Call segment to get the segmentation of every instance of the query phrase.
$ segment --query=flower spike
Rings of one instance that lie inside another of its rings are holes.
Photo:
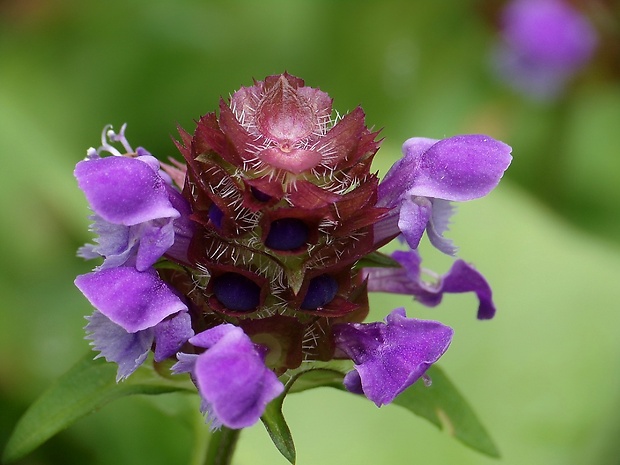
[[[418,244],[425,230],[433,246],[450,255],[457,249],[444,236],[454,210],[451,203],[483,197],[495,188],[511,160],[510,146],[485,135],[460,135],[441,140],[413,138],[405,142],[402,156],[381,182],[370,166],[379,148],[378,134],[366,127],[364,111],[359,107],[343,116],[334,111],[328,94],[285,72],[241,88],[200,119],[192,133],[181,129],[177,146],[184,160],[163,164],[140,146],[134,152],[123,125],[118,133],[106,126],[99,149],[88,149],[86,160],[78,162],[74,174],[92,209],[95,242],[79,249],[80,257],[103,260],[92,272],[76,277],[75,284],[95,309],[86,325],[87,337],[100,356],[118,365],[117,380],[127,378],[152,354],[156,364],[173,358],[173,374],[188,373],[201,398],[201,408],[213,428],[244,428],[256,424],[272,401],[286,390],[282,382],[316,366],[330,367],[333,360],[349,359],[355,367],[343,377],[346,389],[364,395],[378,406],[390,403],[424,374],[448,350],[454,330],[438,322],[407,318],[404,308],[393,310],[383,322],[363,323],[369,313],[368,290],[407,294],[426,305],[439,305],[444,293],[475,292],[480,302],[478,318],[491,318],[495,311],[491,289],[484,277],[461,259],[433,284],[422,281]],[[381,259],[378,248],[402,234],[412,250]]]

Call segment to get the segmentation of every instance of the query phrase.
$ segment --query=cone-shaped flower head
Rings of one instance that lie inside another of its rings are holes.
[[[360,107],[343,117],[334,115],[329,95],[286,73],[268,77],[234,93],[228,101],[220,100],[219,112],[208,113],[199,120],[194,134],[182,131],[178,146],[186,163],[159,164],[156,159],[125,156],[133,152],[122,134],[108,133],[99,151],[90,150],[88,160],[79,163],[75,174],[94,211],[98,244],[82,250],[83,257],[104,256],[102,268],[77,278],[76,284],[96,309],[86,327],[95,349],[119,366],[119,379],[132,374],[153,348],[155,362],[176,355],[175,373],[190,373],[212,427],[244,428],[258,421],[270,401],[285,391],[279,375],[343,357],[352,360],[355,368],[345,376],[347,389],[364,394],[378,405],[388,403],[419,378],[447,350],[453,330],[439,323],[407,318],[402,308],[391,313],[385,323],[362,323],[368,313],[368,283],[384,291],[381,271],[361,270],[360,260],[375,255],[377,248],[402,232],[415,248],[423,230],[443,232],[442,217],[449,200],[467,200],[485,195],[495,186],[509,162],[509,147],[485,136],[462,136],[442,141],[415,138],[405,144],[405,157],[392,168],[381,185],[369,167],[378,148],[377,134],[366,127]],[[426,287],[420,280],[419,261],[412,263],[400,261],[399,280],[412,280],[398,289],[428,303],[438,303],[443,292],[475,292],[493,306],[484,278],[466,270],[451,270],[438,288]],[[115,153],[106,138],[123,145],[126,153]],[[124,156],[101,159],[101,150]]]

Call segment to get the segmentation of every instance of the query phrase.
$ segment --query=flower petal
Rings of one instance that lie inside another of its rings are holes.
[[[139,237],[139,244],[137,252],[135,265],[138,271],[143,271],[152,266],[175,243],[175,232],[172,219],[167,220],[154,220],[132,228],[140,228]]]
[[[122,225],[110,223],[99,216],[95,214],[90,217],[93,221],[90,229],[98,235],[95,239],[96,245],[92,247],[91,251],[106,258],[100,268],[103,269],[121,266],[128,260],[134,247],[139,239],[135,233],[135,228]]]
[[[428,199],[424,197],[410,197],[402,202],[399,213],[398,226],[409,246],[413,249],[417,248],[430,219],[432,215],[432,202]]]
[[[354,362],[364,395],[378,406],[392,402],[396,396],[410,386],[425,373],[428,368],[440,358],[447,349],[451,341],[453,330],[437,322],[406,318],[404,308],[399,308],[391,312],[386,319],[386,323],[354,324],[342,324],[334,327],[335,341],[338,348],[346,353]],[[347,375],[345,386],[359,393],[359,384],[357,375]]]
[[[450,202],[440,199],[432,199],[432,213],[426,229],[427,235],[432,245],[442,252],[448,255],[455,255],[457,248],[453,244],[452,240],[444,237],[443,233],[448,230],[451,216],[453,215],[455,210]]]
[[[83,190],[90,205],[94,212],[109,222],[129,226],[159,218],[175,218],[179,216],[178,211],[173,208],[168,198],[164,180],[145,162],[135,159],[115,156],[82,161],[78,163],[74,173],[78,181],[79,187]]]
[[[462,260],[456,260],[448,272],[438,278],[436,283],[429,283],[422,280],[421,273],[421,258],[417,250],[395,251],[391,257],[401,264],[401,268],[365,268],[362,273],[367,281],[367,287],[369,291],[382,292],[410,295],[425,306],[434,307],[440,303],[444,293],[456,293],[475,292],[479,300],[479,304],[477,316],[478,319],[489,319],[494,316],[496,309],[492,299],[492,291],[484,276],[471,265]]]
[[[431,145],[432,139],[411,138],[403,144],[404,157],[391,168],[379,186],[379,206],[395,206],[398,193],[455,201],[463,201],[475,199],[487,195],[498,183],[511,161],[511,147],[488,136],[482,135],[460,135],[437,141]]]
[[[478,319],[491,319],[495,315],[496,309],[492,299],[492,291],[488,283],[482,274],[477,271],[473,266],[461,260],[456,260],[448,273],[442,277],[440,291],[446,293],[452,293],[475,292],[479,300],[479,306],[477,316]]]
[[[255,345],[242,329],[229,324],[224,324],[205,331],[190,339],[190,343],[201,346],[206,344],[209,348],[198,356],[193,373],[200,393],[206,403],[211,419],[228,427],[237,429],[250,426],[257,422],[264,411],[267,404],[281,393],[285,389],[276,376],[264,363],[263,357]]]
[[[87,317],[88,323],[85,328],[87,332],[87,339],[92,340],[91,344],[95,350],[101,352],[96,358],[103,357],[109,362],[114,362],[118,364],[118,368],[116,380],[117,382],[131,375],[145,360],[153,342],[153,329],[148,329],[132,333],[128,332],[98,311],[95,311],[91,316]]]
[[[187,312],[181,312],[169,319],[165,319],[154,327],[155,347],[154,359],[158,362],[163,360],[176,354],[183,344],[189,340],[194,334],[191,324],[191,318]]]
[[[420,155],[415,152],[415,166],[416,174],[413,184],[408,190],[408,194],[457,201],[463,201],[472,200],[487,195],[492,189],[496,187],[512,159],[510,155],[511,149],[508,145],[484,135],[460,135],[441,140]],[[402,148],[408,158],[410,151],[410,142],[406,141]],[[413,146],[417,149],[417,143]]]
[[[167,284],[160,279],[156,271],[152,269],[141,272],[132,267],[119,267],[94,272],[78,276],[75,281],[76,285],[95,308],[126,331],[131,333],[150,328],[154,326],[168,316],[181,311],[187,311],[187,307]]]
[[[392,166],[379,185],[378,190],[378,206],[388,206],[393,207],[405,192],[410,189],[417,175],[416,166],[416,160],[422,156],[428,149],[439,141],[435,139],[423,138],[409,138],[403,146],[403,152],[405,155]]]

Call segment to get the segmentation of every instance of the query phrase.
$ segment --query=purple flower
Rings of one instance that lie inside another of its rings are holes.
[[[443,237],[453,211],[450,201],[467,201],[485,196],[497,185],[511,161],[511,147],[485,135],[460,135],[441,140],[422,138],[411,138],[403,144],[404,157],[394,164],[378,187],[378,206],[390,208],[390,213],[375,225],[375,242],[383,243],[401,233],[411,248],[416,249],[425,230],[432,244],[442,252],[452,255],[457,251],[451,241]]]
[[[106,257],[101,269],[130,264],[142,271],[153,265],[175,242],[174,220],[182,215],[171,203],[171,196],[178,204],[179,193],[169,186],[164,181],[150,165],[141,160],[124,157],[109,157],[82,161],[77,164],[75,172],[79,187],[83,190],[89,203],[95,214],[93,229],[98,234],[97,245],[90,245],[82,249],[81,254],[89,258],[99,255]]]
[[[109,362],[118,364],[117,381],[121,381],[133,373],[146,359],[151,348],[155,343],[155,361],[161,361],[176,354],[183,344],[194,334],[192,329],[189,315],[185,312],[181,312],[157,324],[153,327],[131,333],[125,330],[100,312],[96,310],[91,316],[87,317],[88,323],[85,328],[94,350],[100,352],[95,358],[103,357]]]
[[[78,276],[75,281],[76,286],[96,309],[86,328],[94,347],[109,361],[115,361],[119,366],[118,379],[125,378],[134,371],[145,359],[154,341],[156,345],[155,356],[158,361],[173,355],[193,333],[186,306],[169,285],[162,281],[153,269],[141,272],[132,267],[118,267],[98,271]]]
[[[563,0],[515,0],[508,4],[502,15],[502,42],[498,47],[494,55],[495,66],[502,77],[515,88],[535,98],[552,98],[561,93],[567,81],[589,61],[595,49],[597,42],[596,32],[586,17]]]
[[[420,267],[421,258],[416,249],[408,251],[396,251],[391,256],[402,266],[397,268],[365,268],[362,273],[368,281],[368,290],[371,291],[410,295],[423,304],[432,307],[438,305],[441,301],[444,293],[454,293],[475,292],[479,301],[477,319],[491,319],[494,315],[496,310],[492,298],[492,291],[486,279],[471,265],[460,259],[454,262],[448,273],[438,276],[428,270],[424,270]],[[423,281],[421,275],[422,271],[432,275],[437,279],[433,284]]]
[[[89,149],[87,159],[78,163],[74,174],[94,213],[92,229],[98,234],[94,244],[87,244],[79,250],[79,255],[85,258],[104,257],[104,262],[91,273],[80,276],[74,282],[96,309],[85,329],[99,355],[119,364],[118,379],[126,378],[143,362],[154,343],[156,361],[172,356],[193,333],[186,306],[171,287],[163,281],[152,267],[165,253],[185,262],[192,231],[187,200],[170,185],[169,178],[160,168],[159,162],[141,147],[135,153],[125,138],[124,125],[118,135],[107,126],[102,133],[102,145],[99,150]],[[121,143],[127,153],[122,155],[107,140]],[[114,156],[104,158],[99,155],[105,151]]]
[[[404,308],[399,308],[392,311],[387,317],[385,323],[380,322],[364,324],[343,324],[334,327],[336,346],[354,361],[355,369],[345,375],[345,387],[351,392],[362,393],[378,406],[392,402],[395,397],[424,375],[427,369],[440,358],[447,349],[451,341],[453,330],[449,327],[437,322],[413,319],[407,319]]]
[[[264,352],[260,346],[255,345],[242,329],[230,324],[223,324],[201,332],[188,341],[195,346],[206,349],[201,355],[179,354],[179,363],[172,368],[177,373],[190,371],[203,400],[203,407],[213,429],[222,425],[236,429],[251,426],[259,420],[267,404],[283,392],[284,387],[272,370],[265,365]]]

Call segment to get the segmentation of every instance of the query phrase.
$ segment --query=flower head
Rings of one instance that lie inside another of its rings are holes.
[[[306,86],[303,80],[285,73],[268,77],[234,93],[229,101],[220,100],[219,112],[208,113],[199,120],[193,135],[181,129],[178,147],[186,163],[161,164],[143,149],[136,156],[122,133],[104,132],[100,150],[90,149],[88,159],[79,163],[75,174],[95,214],[96,245],[87,246],[81,253],[87,258],[104,257],[104,263],[93,272],[76,278],[76,284],[96,309],[87,326],[88,336],[102,356],[119,364],[119,379],[131,374],[153,349],[156,362],[176,356],[175,373],[189,373],[202,399],[202,407],[213,427],[245,428],[259,420],[268,403],[285,391],[286,374],[342,358],[352,360],[354,368],[345,376],[346,388],[364,395],[379,405],[389,403],[440,358],[451,341],[452,330],[440,323],[407,318],[403,308],[392,311],[384,323],[363,323],[369,309],[367,290],[385,290],[381,270],[361,269],[359,261],[373,255],[379,247],[402,233],[415,249],[424,230],[443,251],[452,251],[442,237],[450,210],[448,203],[482,197],[495,187],[510,161],[509,147],[486,136],[460,136],[444,140],[411,139],[405,143],[405,154],[381,183],[369,167],[379,147],[377,133],[367,129],[361,107],[342,117],[333,114],[331,98],[322,91]],[[476,292],[487,316],[492,305],[490,289],[482,276],[458,262],[436,287],[422,283],[418,264],[400,261],[398,275],[404,291],[426,304],[438,304],[443,292]],[[111,143],[122,144],[125,154],[115,149]],[[104,151],[116,156],[102,159]]]

